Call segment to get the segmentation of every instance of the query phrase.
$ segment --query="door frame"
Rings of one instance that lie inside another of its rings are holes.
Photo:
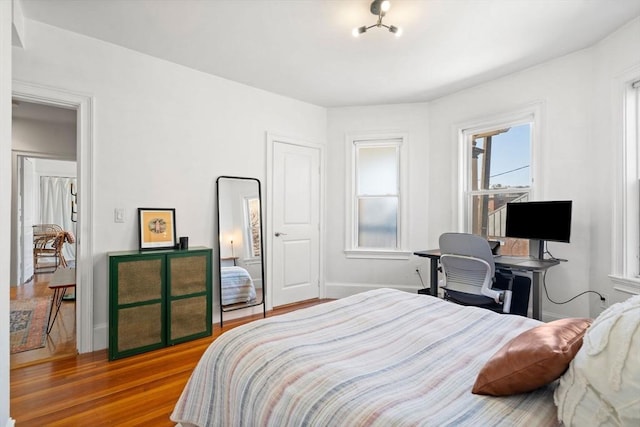
[[[324,249],[325,241],[324,237],[325,223],[324,207],[325,205],[325,164],[324,145],[311,142],[298,138],[285,136],[275,133],[267,132],[266,137],[266,150],[267,154],[266,177],[266,224],[265,233],[266,237],[265,242],[267,250],[265,263],[266,269],[267,283],[272,285],[273,259],[273,195],[274,145],[277,143],[284,143],[308,148],[317,149],[319,152],[319,183],[320,187],[319,202],[319,241],[318,245],[319,261],[319,297],[323,299],[325,295],[324,276]],[[274,286],[269,285],[267,291],[267,310],[273,309],[273,292]]]
[[[94,331],[93,312],[93,224],[94,220],[93,197],[93,167],[94,119],[95,101],[93,96],[25,82],[17,80],[12,80],[12,98],[21,101],[77,110],[77,116],[77,144],[76,159],[78,171],[77,175],[78,189],[78,218],[76,233],[76,261],[77,265],[76,276],[76,299],[78,303],[76,307],[76,347],[79,353],[93,352]]]
[[[12,185],[12,193],[11,197],[12,217],[16,219],[12,221],[12,232],[14,222],[16,234],[12,235],[11,248],[11,252],[16,255],[12,259],[11,279],[15,286],[26,283],[34,278],[35,272],[35,267],[32,260],[32,268],[30,276],[25,275],[25,255],[26,251],[25,244],[26,239],[24,231],[24,223],[25,211],[24,207],[25,201],[25,175],[24,167],[26,159],[33,159],[33,157],[26,156],[15,150],[12,150],[12,173],[15,177],[15,186]],[[29,249],[33,250],[33,241],[30,241]],[[12,213],[15,208],[15,214]]]

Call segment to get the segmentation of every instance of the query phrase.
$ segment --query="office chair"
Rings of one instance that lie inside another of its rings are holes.
[[[506,290],[491,289],[495,279],[495,265],[493,255],[488,241],[483,237],[471,234],[461,233],[445,233],[440,236],[439,242],[441,254],[440,262],[443,270],[443,286],[445,299],[464,305],[477,306],[499,312],[509,313],[511,308],[511,281]]]

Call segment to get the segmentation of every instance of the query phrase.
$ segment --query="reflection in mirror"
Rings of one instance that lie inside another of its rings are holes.
[[[259,180],[252,178],[222,176],[217,179],[218,213],[218,238],[219,246],[221,325],[223,324],[223,312],[261,305],[263,306],[263,315],[267,316],[264,298],[265,288],[263,261],[262,227],[261,210],[261,193]]]

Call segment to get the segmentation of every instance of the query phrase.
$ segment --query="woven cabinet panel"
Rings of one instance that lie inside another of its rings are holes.
[[[118,304],[121,305],[158,299],[162,298],[162,259],[152,259],[150,260],[144,260],[125,262],[118,264]]]
[[[124,351],[160,343],[163,341],[162,334],[162,303],[127,308],[119,310],[118,315],[118,351]]]
[[[171,340],[175,340],[181,338],[206,331],[207,327],[207,322],[211,320],[207,318],[207,296],[201,296],[176,300],[171,302],[171,319],[170,323],[171,333]]]
[[[207,258],[204,254],[200,256],[180,257],[175,257],[169,258],[170,268],[170,275],[169,282],[171,285],[171,296],[179,296],[202,292],[206,291],[207,269]]]

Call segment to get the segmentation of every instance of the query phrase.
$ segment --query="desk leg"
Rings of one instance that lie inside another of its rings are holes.
[[[52,328],[59,313],[60,307],[63,301],[63,298],[66,292],[66,287],[62,288],[58,288],[54,289],[54,293],[51,304],[49,313],[46,333],[49,334]],[[55,304],[55,314],[53,312]],[[53,313],[53,319],[51,318]]]
[[[434,258],[430,258],[430,294],[433,296],[438,297],[438,259]]]
[[[541,286],[541,272],[534,271],[532,274],[533,301],[532,302],[532,317],[537,320],[541,320],[542,299]]]

